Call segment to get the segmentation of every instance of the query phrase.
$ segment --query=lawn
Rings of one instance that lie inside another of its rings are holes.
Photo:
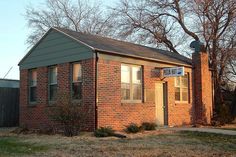
[[[0,157],[17,156],[48,156],[52,157],[57,156],[61,157],[86,156],[108,157],[117,156],[117,157],[124,156],[150,157],[155,156],[166,157],[191,156],[195,157],[206,156],[212,156],[216,157],[227,156],[236,156],[236,136],[231,136],[194,132],[170,132],[172,133],[156,134],[145,134],[129,135],[129,137],[125,139],[119,139],[114,137],[104,138],[96,138],[91,135],[92,134],[86,133],[80,136],[70,138],[57,135],[52,136],[31,134],[27,135],[19,135],[9,134],[6,136],[0,136]]]
[[[21,138],[15,137],[0,137],[0,157],[9,156],[20,156],[34,154],[36,152],[48,151],[48,147],[45,145],[41,145],[36,143],[30,142],[23,142],[25,141]]]

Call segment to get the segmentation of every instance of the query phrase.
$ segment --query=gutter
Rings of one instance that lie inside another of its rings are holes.
[[[179,63],[169,61],[165,61],[157,59],[146,57],[139,56],[127,54],[120,53],[113,51],[105,51],[101,49],[95,49],[95,51],[99,51],[100,52],[109,54],[113,54],[121,56],[125,56],[134,58],[139,59],[141,58],[142,59],[150,61],[154,61],[164,63],[175,65],[179,65],[191,68],[193,68],[193,66],[191,65]]]

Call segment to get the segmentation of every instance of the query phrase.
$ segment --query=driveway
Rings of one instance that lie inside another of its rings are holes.
[[[172,128],[167,128],[168,130],[183,131],[196,131],[201,132],[214,133],[218,134],[231,135],[235,135],[236,137],[236,131],[230,130],[217,129],[211,128],[189,128],[185,127],[187,128],[183,127],[174,127]]]

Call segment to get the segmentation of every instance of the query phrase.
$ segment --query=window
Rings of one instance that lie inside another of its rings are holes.
[[[79,100],[83,99],[82,98],[82,71],[81,64],[77,63],[73,63],[75,64],[72,64],[72,76],[73,74],[72,79],[72,99]]]
[[[29,76],[30,74],[29,79],[29,101],[32,102],[36,102],[37,100],[37,95],[36,91],[37,85],[37,73],[36,69],[32,69],[31,71],[30,69]]]
[[[55,66],[51,66],[53,67],[49,67],[49,100],[51,101],[55,101],[57,96],[57,67]]]
[[[189,100],[189,96],[188,93],[189,95],[188,88],[189,78],[188,74],[183,75],[185,76],[177,77],[175,79],[175,101],[187,102]]]
[[[141,66],[127,65],[121,65],[121,94],[122,100],[130,100],[137,101],[135,100],[141,101],[142,99],[142,75],[141,70],[142,70]]]

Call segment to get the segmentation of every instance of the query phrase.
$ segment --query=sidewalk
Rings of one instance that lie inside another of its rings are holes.
[[[183,128],[179,127],[181,128],[173,127],[175,128],[167,128],[168,130],[183,131],[196,131],[201,132],[212,133],[221,134],[228,135],[232,135],[236,136],[236,131],[232,130],[215,129],[213,128],[187,128],[181,127]]]

